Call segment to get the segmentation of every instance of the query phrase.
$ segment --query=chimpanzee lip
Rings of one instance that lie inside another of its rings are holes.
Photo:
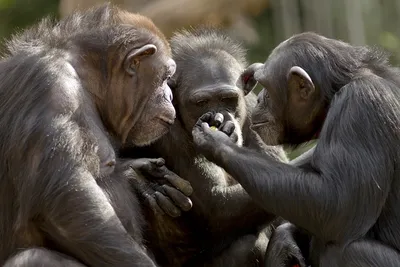
[[[269,122],[267,121],[262,121],[260,122],[255,122],[254,124],[254,121],[251,125],[251,127],[259,127],[264,125]]]
[[[167,124],[168,126],[173,125],[175,119],[171,119],[164,117],[159,117],[159,119],[163,124]]]

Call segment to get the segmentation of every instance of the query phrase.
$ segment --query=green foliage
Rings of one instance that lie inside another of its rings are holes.
[[[16,1],[14,0],[0,0],[0,9],[4,9],[12,7],[14,5]]]
[[[379,45],[381,46],[385,49],[390,53],[391,53],[391,61],[396,64],[400,63],[400,39],[398,36],[391,32],[385,31],[380,34],[378,40]]]
[[[313,147],[317,144],[317,140],[314,140],[303,144],[295,149],[292,150],[287,148],[285,150],[290,161],[291,160],[292,160],[299,156]]]
[[[58,15],[58,10],[59,0],[0,0],[0,37],[5,38],[9,37],[12,33],[16,31],[24,28],[36,22],[44,16],[51,14],[55,17],[59,16]]]

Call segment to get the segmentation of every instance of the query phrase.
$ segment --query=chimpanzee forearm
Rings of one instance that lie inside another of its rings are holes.
[[[227,175],[225,171],[206,160],[203,156],[199,156],[194,149],[189,138],[177,120],[169,135],[169,139],[164,138],[159,142],[155,148],[156,152],[155,156],[162,156],[165,160],[166,166],[183,178],[188,180],[193,190],[191,197],[193,204],[193,211],[206,220],[210,230],[221,234],[226,233],[240,229],[250,229],[254,226],[269,222],[274,216],[270,215],[255,202],[239,184],[231,185],[226,181]],[[167,151],[174,151],[174,153],[164,153]],[[178,139],[179,136],[186,137]],[[235,220],[235,224],[231,223]]]
[[[145,266],[155,266],[151,259],[145,253],[138,243],[133,240],[126,231],[111,205],[101,189],[89,172],[81,171],[70,178],[68,184],[62,188],[54,188],[54,190],[60,192],[53,198],[48,197],[43,200],[46,208],[44,212],[44,231],[58,244],[71,254],[90,266],[131,266],[133,262],[139,262]]]
[[[377,208],[368,211],[348,208],[344,212],[342,207],[331,203],[342,203],[347,206],[352,206],[350,194],[359,190],[355,184],[353,191],[340,192],[336,195],[331,193],[332,188],[337,188],[338,184],[333,184],[331,179],[312,170],[301,169],[275,160],[269,157],[229,143],[221,143],[209,159],[223,168],[237,180],[255,201],[267,211],[274,214],[278,214],[296,225],[305,229],[324,240],[347,238],[350,236],[354,237],[366,232],[378,216],[379,208],[378,199],[367,202]],[[354,226],[352,219],[355,212],[368,219],[360,226]],[[376,197],[385,196],[383,192]],[[292,205],[280,205],[285,202]],[[373,180],[373,173],[368,174]],[[344,234],[343,229],[350,229]],[[287,188],[289,181],[292,186]]]
[[[249,226],[257,226],[263,223],[267,223],[271,221],[275,218],[275,215],[268,213],[253,200],[239,183],[228,187],[220,186],[214,187],[212,192],[213,194],[213,203],[210,203],[208,207],[215,207],[210,210],[209,214],[212,221],[217,223],[212,225],[216,231],[221,232],[219,231],[228,232],[230,229],[235,230],[242,228],[249,228]],[[232,227],[232,221],[235,221],[235,225]],[[223,208],[228,207],[230,208]]]
[[[284,163],[280,163],[270,158],[242,147],[239,147],[233,144],[221,144],[219,148],[215,150],[216,152],[210,160],[223,168],[235,178],[260,206],[273,213],[278,213],[290,221],[290,217],[296,217],[296,219],[301,221],[305,224],[308,223],[309,216],[304,213],[304,217],[300,214],[293,215],[288,217],[289,213],[297,212],[295,207],[291,210],[282,210],[281,202],[288,201],[285,197],[290,192],[277,192],[284,186],[280,186],[281,183],[284,184],[286,179],[297,180],[297,187],[301,187],[303,177],[305,174],[293,167]],[[301,199],[300,190],[294,190],[294,193],[298,192],[298,196],[292,196]],[[274,176],[268,176],[269,172],[273,169]],[[317,179],[314,186],[318,186]],[[303,206],[302,202],[296,205]],[[276,171],[279,164],[279,172]],[[314,178],[318,178],[316,174]]]
[[[191,197],[193,204],[193,211],[199,214],[207,221],[209,230],[221,234],[226,233],[240,229],[250,229],[264,223],[267,223],[275,217],[270,215],[255,202],[239,184],[228,185],[226,181],[222,183],[220,179],[225,179],[226,175],[223,170],[215,166],[205,165],[210,168],[206,174],[201,169],[202,164],[194,165],[191,169],[183,166],[191,166],[189,162],[185,165],[180,162],[181,164],[175,166],[175,170],[177,170],[181,177],[186,177],[193,188],[193,193]],[[235,220],[235,224],[231,223]],[[170,161],[166,160],[167,164]]]

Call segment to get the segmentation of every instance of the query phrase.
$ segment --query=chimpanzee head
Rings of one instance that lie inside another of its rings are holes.
[[[296,145],[316,137],[321,129],[331,100],[336,92],[349,81],[353,69],[355,69],[358,61],[354,58],[353,47],[343,42],[331,39],[312,33],[304,33],[294,36],[283,42],[274,49],[264,64],[256,63],[249,66],[241,75],[239,82],[245,90],[252,90],[258,82],[264,87],[258,96],[258,102],[252,116],[252,128],[262,139],[265,143],[270,145],[287,144]]]
[[[174,94],[174,104],[185,128],[190,134],[194,125],[200,116],[209,111],[213,111],[222,113],[226,119],[235,119],[238,125],[237,130],[240,131],[245,119],[246,113],[246,109],[244,96],[248,93],[235,85],[246,64],[244,49],[237,43],[220,32],[213,29],[208,29],[202,28],[191,31],[186,31],[176,34],[172,37],[171,45],[173,57],[177,64],[177,71],[170,81],[171,87]]]
[[[108,131],[114,135],[122,142],[128,141],[138,146],[149,144],[167,133],[175,118],[175,110],[172,104],[172,93],[167,83],[168,79],[175,73],[176,65],[171,55],[170,47],[164,36],[149,19],[143,16],[127,12],[111,6],[106,5],[97,8],[92,12],[76,17],[70,25],[78,25],[73,42],[76,47],[71,56],[71,61],[77,71],[83,85],[94,97],[97,109]],[[98,23],[95,27],[91,27],[94,22]]]

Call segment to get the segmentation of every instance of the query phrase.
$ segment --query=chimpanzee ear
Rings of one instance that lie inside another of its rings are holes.
[[[245,96],[255,88],[257,84],[257,81],[254,77],[255,72],[263,66],[263,64],[259,63],[255,63],[246,68],[240,76],[236,84],[237,87],[243,90],[244,94]]]
[[[135,75],[137,69],[139,65],[141,60],[146,57],[153,55],[157,52],[157,48],[155,45],[151,44],[147,44],[137,49],[132,50],[127,56],[125,59],[124,64],[125,71],[130,75]]]
[[[308,100],[311,95],[315,92],[315,88],[314,83],[313,83],[311,78],[305,70],[298,66],[294,66],[289,70],[288,77],[288,85],[289,91],[293,94],[297,95],[303,100]]]

